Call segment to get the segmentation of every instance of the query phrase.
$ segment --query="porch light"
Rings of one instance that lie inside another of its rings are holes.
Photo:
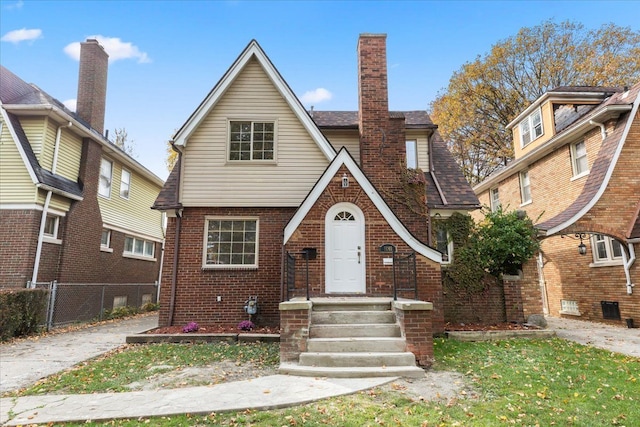
[[[582,233],[578,233],[577,232],[576,237],[580,239],[580,243],[578,246],[578,251],[580,255],[586,255],[587,250],[586,246],[583,242],[583,238],[586,238],[586,234]]]
[[[342,177],[341,184],[342,182],[342,188],[348,188],[349,186],[349,179],[346,173],[344,173]]]

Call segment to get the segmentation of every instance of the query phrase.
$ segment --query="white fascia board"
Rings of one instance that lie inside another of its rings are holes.
[[[552,235],[557,233],[568,227],[577,221],[589,211],[599,200],[608,186],[610,180],[621,154],[631,127],[637,114],[640,103],[640,95],[637,95],[624,130],[604,178],[595,196],[578,212],[566,221],[546,231],[546,235]]]
[[[285,228],[283,244],[286,244],[337,172],[342,165],[345,165],[351,174],[368,196],[393,230],[404,241],[416,252],[425,257],[439,263],[442,263],[442,254],[429,246],[425,245],[413,236],[396,216],[353,160],[346,149],[347,148],[343,148],[318,181],[296,213],[292,218]]]
[[[174,137],[175,144],[180,147],[186,146],[189,138],[234,81],[252,57],[256,58],[263,68],[274,85],[316,143],[327,159],[331,161],[337,153],[307,113],[304,108],[256,41],[254,39],[231,66],[222,78]]]
[[[556,149],[560,146],[569,142],[596,126],[589,122],[593,120],[601,120],[604,118],[629,111],[634,106],[627,104],[621,105],[610,105],[605,107],[593,116],[589,116],[582,120],[582,122],[565,132],[549,140],[542,145],[523,156],[513,161],[506,167],[473,187],[474,194],[479,194],[487,190],[504,179],[526,168],[531,164],[545,156]]]
[[[11,136],[13,141],[17,148],[22,160],[24,165],[28,172],[33,184],[38,184],[39,181],[26,155],[17,135],[7,114],[3,104],[0,101],[0,112],[1,112],[3,121]],[[0,127],[0,132],[2,129]]]

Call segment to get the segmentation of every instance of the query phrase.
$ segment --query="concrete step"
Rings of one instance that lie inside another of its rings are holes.
[[[404,338],[394,337],[349,337],[345,338],[312,338],[307,341],[307,351],[312,352],[330,352],[334,353],[341,352],[404,352],[406,349],[406,342]]]
[[[336,367],[372,367],[395,366],[415,366],[415,356],[410,352],[335,352],[331,353],[323,352],[307,352],[300,354],[299,364],[303,366]]]
[[[366,311],[362,310],[350,311],[341,310],[339,311],[313,311],[311,314],[311,320],[312,324],[378,324],[390,323],[392,324],[396,322],[395,314],[389,310],[381,311]]]
[[[312,324],[309,334],[310,338],[334,338],[357,337],[401,337],[400,325],[395,324],[356,324],[322,325]]]
[[[312,377],[349,378],[384,377],[394,377],[425,378],[425,372],[423,369],[416,366],[391,366],[369,367],[323,367],[303,366],[296,364],[284,363],[279,366],[279,373],[292,375]]]
[[[392,298],[369,298],[347,297],[330,297],[328,298],[311,298],[312,305],[312,311],[386,311],[391,309]]]

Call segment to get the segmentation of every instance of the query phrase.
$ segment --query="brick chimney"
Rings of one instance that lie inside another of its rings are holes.
[[[84,120],[95,130],[102,134],[104,131],[108,62],[108,55],[102,46],[94,39],[88,39],[81,44],[77,104],[76,113]]]

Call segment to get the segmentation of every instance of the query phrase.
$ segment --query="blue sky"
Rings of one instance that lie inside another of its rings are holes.
[[[61,101],[72,104],[76,97],[78,68],[76,47],[89,36],[98,36],[111,56],[109,74],[105,129],[125,128],[141,163],[163,179],[168,175],[165,165],[165,143],[190,115],[250,41],[256,39],[305,106],[321,110],[357,110],[356,43],[359,33],[387,33],[390,108],[396,110],[426,109],[438,92],[446,88],[451,75],[465,63],[487,53],[494,43],[516,34],[520,28],[537,25],[546,20],[580,22],[587,28],[596,28],[610,22],[637,30],[640,25],[640,1],[323,1],[102,1],[0,0],[0,62],[24,80],[35,84]]]

